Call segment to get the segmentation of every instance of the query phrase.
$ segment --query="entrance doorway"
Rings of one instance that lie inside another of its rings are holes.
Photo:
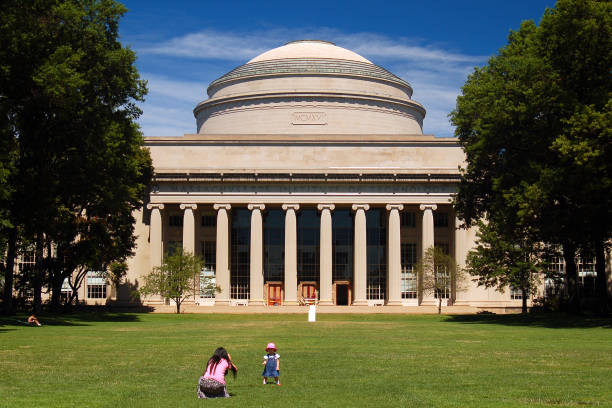
[[[282,303],[282,282],[267,282],[267,301],[268,305],[273,306],[280,306]]]
[[[347,284],[336,284],[336,305],[349,305],[349,285]]]

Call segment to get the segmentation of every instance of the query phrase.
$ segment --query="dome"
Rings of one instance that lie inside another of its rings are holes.
[[[249,63],[281,59],[302,58],[315,58],[336,59],[361,62],[371,64],[371,62],[365,58],[354,52],[338,46],[331,42],[316,40],[299,40],[290,42],[284,45],[265,52],[247,62]]]
[[[207,88],[209,98],[196,106],[194,110],[199,134],[352,134],[422,134],[422,126],[425,110],[419,103],[411,99],[413,90],[409,83],[352,51],[337,46],[330,42],[314,40],[304,40],[291,42],[263,53],[215,80]]]

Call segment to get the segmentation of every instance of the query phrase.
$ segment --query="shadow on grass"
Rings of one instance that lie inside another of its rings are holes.
[[[510,326],[536,327],[553,328],[594,328],[598,327],[612,329],[612,317],[583,316],[557,313],[543,313],[541,314],[526,314],[528,315],[514,314],[499,315],[493,314],[459,315],[450,315],[444,321],[452,323],[475,324],[490,324]]]
[[[42,327],[49,326],[87,326],[95,322],[139,322],[140,318],[138,314],[132,313],[96,312],[80,312],[76,313],[52,314],[48,313],[37,315],[38,319],[42,323]],[[26,323],[28,315],[18,315],[12,316],[4,316],[0,317],[0,332],[5,331],[11,327],[31,327]],[[32,327],[32,329],[41,329],[37,327]]]

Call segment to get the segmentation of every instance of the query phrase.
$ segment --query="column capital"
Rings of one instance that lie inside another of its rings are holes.
[[[282,209],[286,211],[286,210],[291,209],[295,210],[295,211],[299,210],[300,206],[299,204],[282,204]]]
[[[387,204],[386,206],[386,210],[388,211],[395,210],[402,211],[404,207],[404,205],[402,204]]]
[[[230,210],[231,208],[231,204],[227,204],[223,203],[225,204],[214,204],[213,206],[214,210],[224,209],[226,210]]]
[[[437,205],[435,204],[421,204],[419,207],[421,211],[424,211],[428,209],[433,211],[437,210]]]
[[[151,203],[147,204],[147,209],[150,210],[156,209],[163,210],[165,206],[163,203]]]
[[[180,204],[180,206],[179,206],[181,210],[189,209],[196,210],[197,208],[197,204],[193,203],[191,204]]]
[[[370,207],[369,204],[353,204],[352,206],[352,210],[354,211],[361,210],[368,211]]]
[[[248,207],[249,210],[255,210],[253,209],[264,210],[265,208],[265,204],[259,203],[249,203],[247,207]]]
[[[318,210],[321,211],[326,209],[332,211],[335,209],[335,204],[328,203],[324,203],[322,204],[318,204],[317,207]]]

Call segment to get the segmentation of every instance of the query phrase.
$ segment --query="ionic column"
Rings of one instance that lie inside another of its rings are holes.
[[[150,225],[150,262],[151,270],[162,265],[163,256],[162,237],[162,223],[161,212],[164,208],[164,204],[147,204],[147,209],[151,210]]]
[[[387,264],[388,268],[387,275],[387,305],[401,305],[401,245],[400,222],[400,217],[399,212],[404,209],[402,204],[397,205],[387,205],[386,208],[389,212],[388,219],[388,260]]]
[[[369,204],[353,204],[352,209],[355,213],[354,240],[354,296],[353,305],[367,305],[366,287],[367,285],[367,236],[365,211],[369,210]]]
[[[217,293],[215,301],[216,304],[225,304],[229,303],[230,297],[230,290],[229,251],[229,225],[227,212],[231,209],[231,204],[214,204],[213,208],[217,211],[216,242],[216,266],[215,271],[216,285],[220,287],[221,292]]]
[[[248,209],[251,210],[250,254],[250,294],[249,305],[264,305],[263,287],[264,285],[263,268],[263,225],[261,211],[265,209],[265,204],[248,204]]]
[[[285,218],[285,243],[284,276],[284,304],[289,305],[297,305],[297,231],[296,212],[299,208],[299,204],[283,204],[282,209],[286,211]]]
[[[180,204],[180,209],[184,210],[183,231],[183,252],[188,252],[195,255],[195,227],[194,212],[197,208],[197,204]]]
[[[329,305],[333,304],[332,297],[332,224],[331,212],[335,209],[335,204],[320,204],[316,207],[321,211],[320,224],[320,267],[319,304],[325,305]]]
[[[422,241],[421,249],[422,247],[421,259],[424,260],[428,249],[434,247],[434,228],[433,213],[437,208],[437,204],[420,204],[420,210],[423,211],[422,220]],[[420,296],[423,301],[435,301],[434,295],[431,293],[424,296],[421,292]],[[433,270],[425,270],[424,273],[433,273]]]

